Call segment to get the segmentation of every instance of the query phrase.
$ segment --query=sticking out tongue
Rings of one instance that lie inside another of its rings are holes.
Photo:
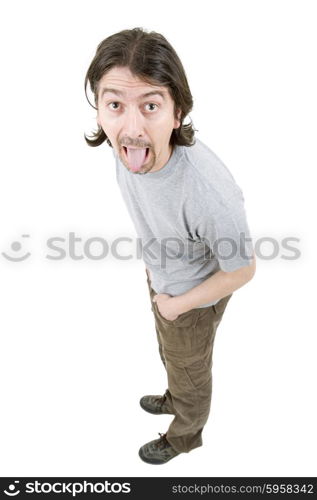
[[[135,171],[140,170],[145,161],[146,155],[146,148],[142,149],[135,149],[127,147],[126,149],[127,153],[127,157],[130,169],[135,170]]]

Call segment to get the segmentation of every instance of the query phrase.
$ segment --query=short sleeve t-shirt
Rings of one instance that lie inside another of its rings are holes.
[[[132,173],[123,164],[115,151],[117,181],[136,230],[138,239],[139,251],[150,273],[151,285],[155,292],[177,296],[200,284],[219,270],[229,272],[251,264],[253,254],[253,247],[244,206],[244,196],[229,170],[210,148],[196,138],[194,146],[175,146],[169,160],[160,170],[143,174]],[[199,307],[206,307],[216,303],[216,301]]]

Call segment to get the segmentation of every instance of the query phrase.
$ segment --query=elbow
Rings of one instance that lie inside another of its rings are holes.
[[[241,284],[238,286],[242,286],[248,282],[251,281],[255,274],[256,270],[256,263],[255,254],[253,254],[251,263],[248,265],[241,267],[234,271],[229,272],[227,271],[222,271],[223,275],[228,275],[229,279],[235,275],[235,279]]]

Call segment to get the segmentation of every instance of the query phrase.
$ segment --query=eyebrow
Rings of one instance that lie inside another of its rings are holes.
[[[121,97],[125,94],[119,90],[111,88],[104,87],[101,91],[100,99],[102,99],[105,94],[108,93],[112,93]],[[143,99],[143,98],[155,95],[157,95],[161,96],[164,101],[165,99],[165,94],[161,91],[157,90],[153,90],[139,96],[139,99]]]

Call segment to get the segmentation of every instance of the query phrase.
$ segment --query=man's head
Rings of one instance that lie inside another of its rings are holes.
[[[183,121],[192,108],[193,102],[184,69],[175,51],[163,36],[154,32],[148,33],[139,28],[124,30],[109,37],[99,44],[94,58],[87,72],[85,80],[85,92],[89,83],[95,100],[98,128],[91,138],[85,137],[87,143],[91,146],[98,146],[105,141],[117,151],[122,161],[129,170],[135,173],[143,173],[158,170],[168,161],[174,145],[182,145],[189,146],[193,144],[194,130],[191,123],[183,125]]]

